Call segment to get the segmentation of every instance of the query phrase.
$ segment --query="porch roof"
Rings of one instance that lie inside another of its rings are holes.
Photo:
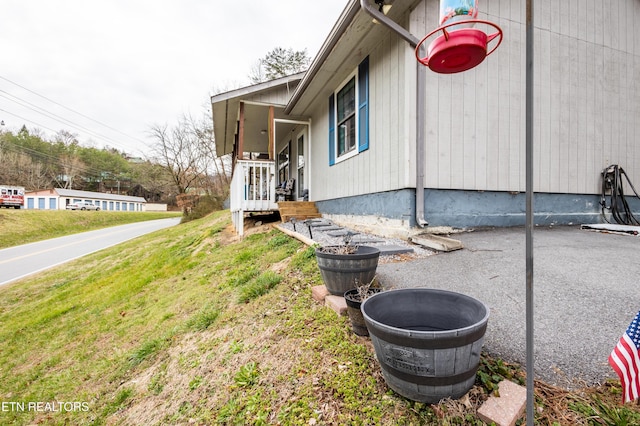
[[[258,152],[265,151],[268,146],[268,122],[269,106],[274,106],[275,118],[285,118],[284,107],[304,73],[299,73],[293,75],[211,96],[212,112],[216,145],[216,154],[220,156],[233,152],[235,137],[238,131],[239,110],[241,102],[245,102],[244,139],[244,151],[249,152]],[[268,94],[284,90],[287,98],[270,97]]]

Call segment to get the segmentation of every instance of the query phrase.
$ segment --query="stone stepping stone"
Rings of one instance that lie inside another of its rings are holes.
[[[334,225],[323,225],[321,226],[313,226],[315,230],[323,232],[329,231],[333,231],[343,229],[338,226]]]
[[[342,229],[338,230],[327,232],[327,236],[328,235],[332,237],[341,237],[346,235],[349,231],[345,230],[347,229]]]
[[[380,249],[380,255],[383,256],[396,255],[400,254],[413,253],[414,251],[412,248],[395,245],[380,245],[378,246],[374,246]]]
[[[313,228],[330,226],[334,226],[333,223],[325,221],[311,221],[307,224]]]
[[[351,241],[353,245],[354,244],[370,244],[383,243],[384,241],[385,240],[373,238],[365,236],[358,235],[353,237]]]

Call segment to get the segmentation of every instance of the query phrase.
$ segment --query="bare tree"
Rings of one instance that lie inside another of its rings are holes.
[[[41,164],[33,161],[29,155],[4,149],[0,149],[0,183],[24,186],[28,189],[40,189],[47,186],[49,180],[44,172]]]
[[[86,169],[85,165],[79,157],[77,153],[79,145],[76,135],[65,130],[61,130],[55,135],[54,142],[59,153],[58,162],[58,167],[53,169],[51,178],[61,187],[67,189],[73,189],[76,178],[80,177],[82,171]]]
[[[168,125],[155,125],[150,129],[151,136],[155,139],[155,143],[151,148],[157,159],[170,173],[174,184],[179,194],[186,193],[200,178],[203,168],[202,164],[203,160],[198,146],[197,139],[190,131],[188,122],[184,116],[175,127],[169,128]]]
[[[52,177],[60,187],[67,189],[73,189],[76,178],[80,176],[81,171],[85,169],[85,165],[78,157],[73,154],[64,154],[59,157],[60,172]]]
[[[142,189],[149,194],[146,195],[130,193],[127,195],[132,195],[143,196],[156,202],[160,202],[161,199],[175,197],[177,192],[171,175],[166,167],[149,161],[146,161],[142,163],[132,164],[132,175],[134,179]],[[136,191],[141,191],[140,188],[136,188]]]
[[[50,187],[50,180],[42,163],[33,161],[28,155],[18,154],[14,164],[15,164],[20,176],[22,186],[26,187],[29,190],[35,190],[44,189]]]
[[[226,158],[217,156],[215,139],[213,126],[211,120],[206,117],[197,120],[189,116],[188,121],[191,131],[198,141],[198,148],[206,164],[204,171],[207,180],[212,181],[217,178],[225,186],[229,186],[230,182],[230,165]]]
[[[262,82],[267,81],[264,68],[262,65],[262,60],[257,60],[252,66],[248,76],[251,83],[256,84]]]

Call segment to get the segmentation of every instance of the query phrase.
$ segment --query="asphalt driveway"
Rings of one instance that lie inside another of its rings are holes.
[[[595,232],[572,227],[534,229],[534,354],[536,378],[562,387],[573,388],[602,382],[608,378],[618,378],[607,362],[609,354],[640,308],[640,257],[640,237]],[[526,358],[525,301],[526,297],[525,228],[503,228],[462,233],[452,236],[464,243],[465,249],[400,263],[383,263],[378,266],[378,277],[385,288],[425,287],[445,289],[469,295],[483,301],[489,306],[491,313],[483,349],[508,361],[516,361],[524,366]]]

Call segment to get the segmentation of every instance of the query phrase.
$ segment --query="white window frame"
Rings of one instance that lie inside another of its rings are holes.
[[[335,162],[336,164],[353,157],[359,154],[358,144],[359,138],[359,116],[360,112],[358,107],[360,103],[359,94],[358,68],[356,68],[337,88],[334,93],[334,121],[335,119],[334,127],[335,131],[333,145],[334,143]],[[339,132],[338,119],[338,94],[352,79],[354,80],[355,102],[355,143],[354,148],[339,156],[338,145]]]

